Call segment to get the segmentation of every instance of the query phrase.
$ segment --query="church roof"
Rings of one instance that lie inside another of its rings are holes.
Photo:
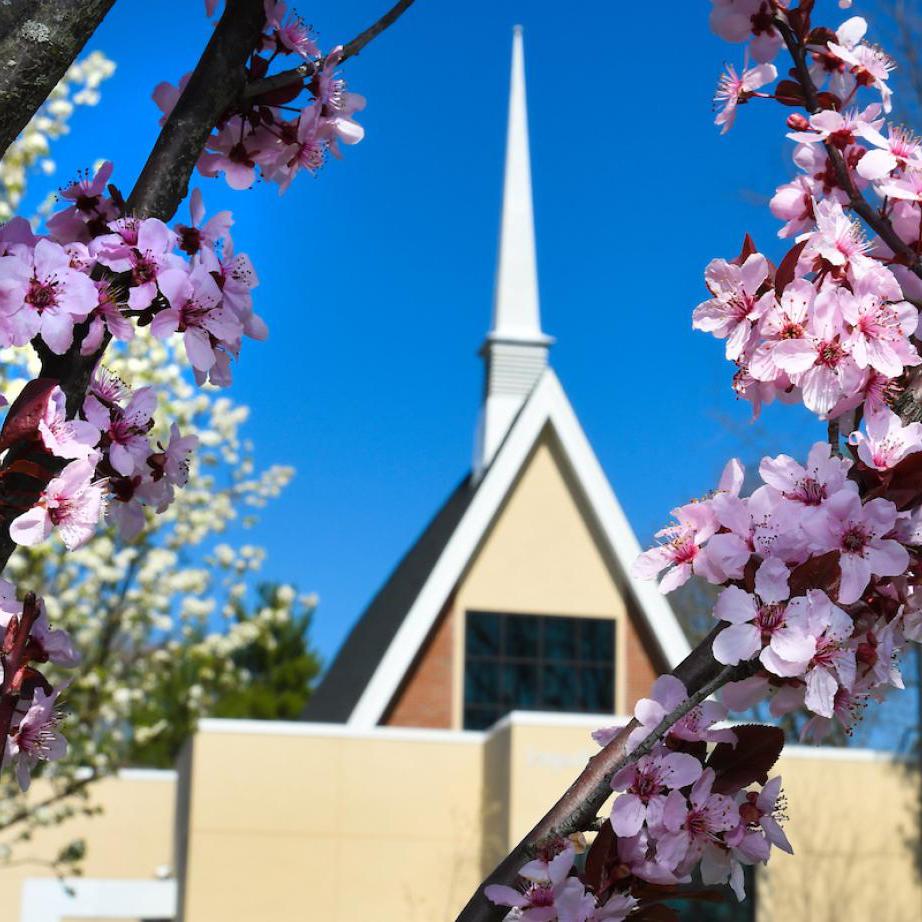
[[[369,605],[335,659],[303,716],[310,721],[345,722],[360,729],[378,725],[450,596],[473,559],[542,435],[548,431],[556,440],[561,456],[592,520],[606,556],[620,585],[632,598],[648,632],[667,665],[674,666],[688,654],[690,647],[668,603],[653,583],[632,580],[629,567],[640,551],[637,540],[553,370],[547,367],[476,487],[468,477],[461,483]]]
[[[346,723],[354,708],[407,613],[426,581],[478,489],[470,476],[464,478],[452,492],[373,598],[353,628],[308,704],[303,717],[309,721]]]

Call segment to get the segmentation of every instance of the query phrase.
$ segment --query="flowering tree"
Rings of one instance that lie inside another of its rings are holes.
[[[277,0],[228,0],[194,72],[153,92],[163,111],[162,130],[140,177],[127,198],[110,180],[114,167],[107,162],[61,191],[63,208],[48,219],[46,233],[38,236],[21,216],[0,226],[0,348],[13,351],[12,366],[25,372],[5,382],[7,411],[0,430],[0,566],[16,581],[0,580],[0,763],[24,792],[43,763],[60,762],[71,745],[72,759],[90,769],[85,779],[63,769],[53,778],[52,805],[118,764],[130,747],[164,736],[164,728],[149,719],[142,699],[165,673],[157,665],[185,654],[201,681],[192,687],[192,711],[208,709],[207,694],[238,685],[248,666],[241,652],[264,627],[303,614],[303,604],[288,586],[266,593],[255,617],[238,618],[247,575],[262,562],[259,548],[215,546],[208,567],[177,568],[185,552],[228,524],[241,505],[256,506],[279,491],[289,473],[277,468],[257,476],[235,429],[246,412],[211,392],[228,384],[244,338],[262,340],[268,330],[252,304],[257,275],[247,255],[234,251],[228,211],[206,217],[200,190],[190,196],[190,222],[167,226],[187,191],[192,170],[241,190],[260,177],[285,189],[302,170],[312,172],[364,134],[353,117],[365,100],[347,91],[337,68],[397,19],[413,0],[403,0],[357,38],[322,55],[306,25]],[[12,0],[0,9],[0,40],[6,65],[0,79],[0,156],[8,148],[64,74],[114,0]],[[6,801],[3,828],[47,818]],[[227,632],[208,631],[209,619],[221,599],[234,624]],[[62,695],[71,701],[82,730],[75,733],[59,710]],[[186,361],[201,392],[196,393],[182,372]],[[218,0],[205,0],[206,15],[218,14]],[[111,534],[95,537],[103,517]],[[60,670],[81,670],[65,680]],[[214,471],[233,472],[222,482]],[[10,559],[18,547],[32,550]]]
[[[34,827],[61,822],[75,813],[93,810],[93,783],[127,764],[171,763],[177,744],[200,716],[227,712],[243,687],[252,689],[251,660],[273,655],[273,647],[294,628],[301,638],[314,599],[298,596],[292,586],[280,585],[254,600],[251,589],[266,555],[260,546],[231,544],[227,530],[250,524],[264,504],[277,496],[291,478],[293,469],[276,465],[258,472],[241,429],[249,413],[215,388],[198,389],[190,380],[189,365],[179,344],[136,337],[110,353],[108,366],[113,374],[157,390],[160,406],[181,428],[197,437],[201,448],[190,460],[190,482],[163,514],[146,513],[141,530],[126,541],[112,524],[75,553],[58,541],[18,550],[9,563],[9,575],[17,584],[33,586],[46,600],[51,619],[73,637],[76,649],[87,652],[67,694],[69,713],[61,725],[68,739],[68,754],[56,764],[37,800],[21,792],[12,776],[0,790],[0,857],[20,859],[15,844],[29,836]],[[14,397],[37,372],[35,357],[25,350],[7,349],[0,357],[0,390]],[[300,673],[305,694],[317,666]],[[168,433],[152,430],[151,438],[167,440]]]
[[[735,393],[758,410],[769,401],[800,402],[826,423],[826,439],[815,444],[803,462],[783,454],[761,460],[758,487],[744,496],[742,464],[730,460],[714,493],[672,511],[675,522],[658,533],[663,542],[640,556],[633,572],[670,592],[695,577],[717,588],[712,631],[672,674],[659,678],[627,726],[594,733],[601,750],[552,809],[479,887],[458,920],[517,918],[535,922],[677,918],[665,901],[707,895],[689,889],[693,874],[706,885],[728,883],[743,900],[744,867],[766,862],[775,848],[792,852],[785,831],[781,779],[770,774],[784,742],[780,728],[757,725],[714,727],[726,715],[765,701],[776,718],[806,707],[803,739],[822,739],[836,728],[848,732],[865,707],[891,688],[902,688],[898,657],[909,641],[922,642],[922,359],[918,353],[922,278],[922,146],[907,130],[886,121],[892,107],[891,58],[866,40],[867,23],[857,15],[831,28],[814,22],[814,0],[712,0],[711,29],[728,42],[747,45],[743,68],[728,67],[718,85],[716,124],[726,133],[746,103],[771,101],[782,106],[797,176],[777,189],[769,204],[787,247],[774,264],[747,234],[736,258],[712,260],[704,274],[709,296],[692,313],[693,326],[724,341]],[[574,867],[583,832],[599,830],[578,870]],[[781,80],[775,61],[782,52],[790,59]],[[614,791],[610,815],[597,815]]]

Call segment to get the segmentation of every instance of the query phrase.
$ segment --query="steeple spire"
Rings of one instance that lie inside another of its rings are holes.
[[[522,28],[516,25],[513,35],[512,60],[503,200],[492,326],[481,351],[486,367],[484,398],[474,458],[474,473],[477,477],[486,469],[519,410],[546,366],[548,346],[554,341],[542,332],[540,320],[528,133]]]

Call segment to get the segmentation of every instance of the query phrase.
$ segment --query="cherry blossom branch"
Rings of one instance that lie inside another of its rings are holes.
[[[0,768],[2,768],[6,749],[5,742],[9,734],[16,707],[20,700],[25,668],[29,658],[26,654],[32,628],[39,616],[41,610],[34,593],[30,592],[25,597],[21,619],[14,618],[7,627],[0,652],[0,666],[2,666],[2,682],[0,682],[0,740],[4,740],[4,746],[0,746]]]
[[[601,751],[591,758],[584,769],[559,800],[480,885],[455,922],[499,922],[507,910],[490,902],[483,893],[486,887],[496,884],[514,885],[520,868],[536,854],[538,848],[551,837],[564,837],[594,828],[598,812],[612,792],[610,782],[615,773],[650,752],[656,743],[664,737],[672,726],[729,681],[742,678],[750,673],[749,663],[738,666],[723,666],[714,660],[711,650],[713,638],[724,625],[720,623],[673,672],[690,690],[689,697],[667,715],[647,738],[631,751],[627,751],[628,737],[640,724],[633,718]]]
[[[11,4],[5,3],[0,23],[3,33],[0,39],[0,113],[0,157],[5,152],[63,76],[70,65],[113,5],[115,0],[16,0]]]
[[[243,99],[251,99],[299,82],[313,75],[317,67],[315,63],[308,62],[300,66],[248,83],[242,92]],[[344,46],[340,62],[357,55],[375,38],[398,20],[416,0],[401,0],[369,27]]]
[[[137,216],[170,218],[186,194],[189,178],[209,134],[223,112],[237,94],[244,78],[244,64],[258,41],[264,22],[263,0],[228,0],[225,10],[185,90],[163,128],[128,201],[128,208]],[[29,443],[11,448],[0,469],[0,572],[4,569],[16,545],[9,536],[8,525],[21,509],[35,504],[44,486],[43,478],[9,471],[14,464],[25,462],[45,468],[47,481],[63,466],[39,448]],[[99,349],[89,355],[81,355],[80,346],[85,330],[78,326],[75,331],[74,345],[62,355],[56,355],[36,338],[34,345],[42,361],[41,376],[58,382],[67,399],[68,412],[71,416],[82,403],[93,371],[108,346],[111,337],[107,330]]]
[[[898,235],[889,219],[871,205],[858,189],[852,177],[841,151],[827,139],[823,143],[835,171],[837,181],[848,197],[850,207],[916,275],[922,278],[922,257]],[[775,23],[792,58],[798,83],[801,87],[807,109],[812,113],[821,112],[817,89],[806,62],[806,48],[783,16],[777,16]],[[917,367],[906,371],[903,391],[893,404],[893,409],[905,423],[922,421],[922,369]]]
[[[922,278],[922,258],[896,232],[891,222],[865,198],[855,184],[841,151],[827,139],[822,142],[833,165],[838,183],[848,196],[850,208],[864,220],[895,254],[899,255],[916,275]],[[818,92],[806,62],[806,49],[787,21],[779,16],[774,20],[793,61],[798,83],[803,91],[806,107],[812,115],[822,110],[818,97]]]
[[[129,213],[168,220],[187,194],[189,178],[212,130],[228,107],[242,91],[245,80],[244,66],[249,55],[257,45],[265,20],[263,0],[227,0],[225,10],[194,72],[163,128],[128,200]]]

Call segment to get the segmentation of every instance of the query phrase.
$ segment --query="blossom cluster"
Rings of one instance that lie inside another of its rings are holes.
[[[249,97],[244,104],[229,111],[211,134],[197,165],[202,176],[214,177],[222,172],[229,186],[238,190],[250,188],[258,177],[278,184],[281,194],[302,170],[313,175],[324,165],[328,154],[341,158],[341,144],[354,145],[364,138],[364,129],[354,119],[355,113],[364,109],[366,102],[363,96],[348,91],[344,80],[337,73],[344,52],[341,45],[322,55],[309,27],[280,0],[265,0],[266,29],[247,66],[247,80],[254,84],[270,75],[270,68],[276,61],[294,60],[299,70],[295,80]],[[165,118],[171,113],[192,74],[185,74],[177,87],[163,81],[154,89],[153,98]],[[311,96],[305,104],[295,104],[305,90]],[[210,16],[215,10],[215,2],[205,6]]]
[[[915,341],[919,319],[916,303],[922,300],[922,281],[882,240],[869,238],[849,210],[853,196],[872,189],[882,202],[898,239],[918,251],[922,210],[922,145],[901,127],[886,125],[892,94],[887,79],[893,64],[884,53],[865,41],[867,23],[860,17],[851,17],[834,32],[823,27],[805,31],[804,43],[819,110],[787,117],[797,176],[777,189],[770,203],[771,212],[785,223],[778,235],[796,240],[777,268],[749,240],[737,260],[714,259],[705,271],[710,297],[694,311],[693,326],[726,341],[726,357],[737,366],[733,388],[758,409],[777,397],[787,402],[801,401],[821,418],[835,419],[863,404],[870,410],[881,408],[893,397],[906,370],[921,363]],[[711,23],[720,36],[732,41],[751,39],[750,50],[758,60],[768,61],[782,45],[776,24],[777,2],[715,2]],[[739,105],[759,95],[792,106],[805,105],[804,89],[791,80],[780,81],[772,94],[755,92],[778,75],[773,65],[765,63],[721,79],[717,122],[728,128]],[[865,90],[877,97],[862,104],[857,97]]]
[[[180,338],[197,382],[223,386],[231,380],[231,360],[238,356],[244,336],[261,340],[268,334],[264,322],[253,310],[252,291],[258,280],[248,257],[233,250],[230,212],[221,212],[206,220],[200,191],[192,193],[190,221],[170,228],[159,219],[128,216],[118,190],[108,184],[113,166],[104,162],[93,176],[86,175],[59,192],[64,207],[47,220],[47,234],[37,235],[21,217],[0,226],[0,348],[32,347],[43,357],[67,356],[96,363],[85,393],[69,405],[68,392],[55,377],[37,377],[27,383],[9,407],[0,434],[5,477],[19,477],[26,484],[6,487],[4,500],[11,541],[28,548],[42,544],[55,531],[69,552],[82,547],[95,533],[103,514],[126,541],[135,538],[146,525],[145,507],[163,514],[188,479],[190,460],[198,440],[172,424],[167,436],[154,437],[157,392],[150,385],[133,389],[97,361],[111,339],[129,344],[145,326],[157,340]]]
[[[773,728],[748,725],[731,729],[714,725],[727,717],[727,708],[714,701],[689,707],[686,688],[676,677],[665,675],[655,681],[650,698],[638,700],[634,715],[637,726],[627,735],[627,752],[647,750],[615,773],[610,784],[616,793],[609,819],[593,843],[581,870],[573,871],[575,848],[569,843],[554,839],[545,855],[521,868],[524,887],[492,886],[486,894],[496,904],[513,907],[522,919],[570,922],[618,922],[663,900],[677,897],[676,887],[690,883],[696,870],[704,885],[729,884],[740,901],[745,896],[743,867],[767,862],[773,846],[793,852],[780,823],[785,819],[780,777],[766,779],[784,741],[781,732]],[[682,708],[685,712],[660,740],[653,735],[664,718]],[[598,730],[593,736],[602,747],[615,739],[621,727]]]
[[[36,666],[49,662],[62,668],[71,668],[79,664],[80,658],[69,635],[65,630],[51,627],[43,601],[31,593],[22,601],[17,599],[15,587],[7,581],[0,579],[0,663],[2,667],[0,690],[4,707],[12,707],[12,717],[4,744],[4,760],[13,766],[19,786],[24,791],[30,787],[31,773],[40,762],[60,759],[67,752],[67,744],[58,727],[61,716],[57,708],[57,700],[69,683],[54,688]]]
[[[920,512],[903,509],[904,485],[922,468],[922,423],[903,424],[897,415],[884,407],[867,415],[865,427],[849,436],[854,459],[838,457],[827,442],[815,443],[805,465],[786,455],[764,458],[758,470],[763,484],[746,497],[739,496],[744,472],[738,461],[729,463],[718,490],[708,498],[674,509],[675,524],[660,532],[664,542],[642,554],[633,567],[636,576],[650,579],[665,570],[660,587],[666,592],[686,582],[693,574],[723,588],[714,608],[715,619],[728,625],[714,638],[713,655],[722,664],[750,663],[753,675],[727,686],[724,699],[742,711],[770,693],[776,716],[804,706],[816,716],[805,728],[805,735],[823,737],[835,719],[849,730],[865,701],[903,683],[894,661],[904,641],[921,639],[918,592],[914,587],[919,566]]]

